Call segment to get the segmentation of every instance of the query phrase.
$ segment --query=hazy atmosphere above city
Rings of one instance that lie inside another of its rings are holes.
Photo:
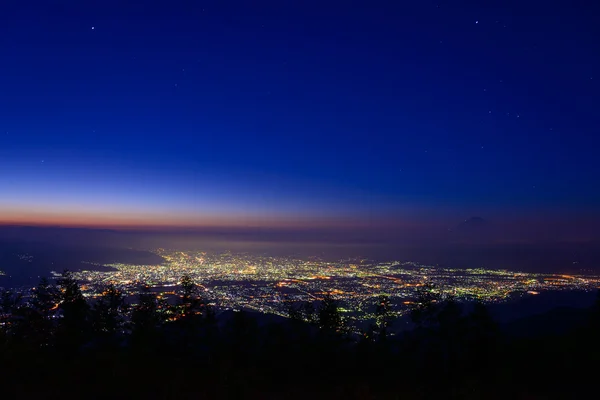
[[[399,244],[444,241],[461,223],[474,217],[484,220],[484,231],[470,236],[492,242],[587,241],[600,238],[598,212],[600,163],[596,162],[599,92],[598,24],[577,6],[564,10],[559,2],[487,2],[480,5],[440,1],[353,3],[330,1],[254,2],[235,1],[183,1],[170,4],[103,1],[3,2],[0,10],[3,60],[0,77],[0,222],[6,225],[50,226],[225,233],[282,232],[293,241],[321,238],[323,232],[339,241],[382,240]]]

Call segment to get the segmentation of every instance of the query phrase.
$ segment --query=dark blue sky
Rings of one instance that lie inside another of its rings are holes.
[[[326,217],[365,220],[376,218],[406,221],[458,221],[473,214],[498,219],[524,214],[570,218],[574,215],[596,215],[600,198],[599,126],[600,84],[600,7],[593,2],[541,1],[432,2],[374,1],[6,1],[0,7],[0,219],[11,222],[134,223],[187,224],[300,223]]]

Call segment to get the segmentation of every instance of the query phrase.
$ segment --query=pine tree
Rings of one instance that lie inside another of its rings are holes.
[[[118,339],[118,337],[124,333],[125,316],[128,306],[125,301],[125,295],[111,283],[103,292],[101,296],[94,305],[92,311],[92,320],[93,328],[95,333],[101,341],[110,343]]]
[[[296,306],[293,301],[286,297],[284,301],[288,318],[289,318],[294,321],[302,321],[302,313],[299,307]]]
[[[29,316],[31,327],[32,340],[36,347],[45,348],[51,346],[55,327],[55,321],[54,317],[58,308],[60,299],[59,292],[56,287],[49,282],[47,278],[42,278],[37,286],[33,291]]]
[[[345,332],[345,326],[343,318],[339,310],[338,303],[329,293],[324,296],[318,311],[318,320],[319,326],[324,332],[337,334]]]
[[[160,329],[165,321],[165,316],[167,305],[160,302],[155,293],[151,292],[148,286],[144,285],[140,290],[138,297],[138,303],[134,305],[131,317],[132,330],[131,333],[134,344],[139,348],[144,348],[144,346],[155,344]]]
[[[0,292],[0,339],[2,345],[7,346],[16,339],[21,340],[20,330],[27,324],[23,322],[22,307],[22,295],[9,290]]]
[[[388,331],[392,322],[393,318],[392,307],[388,296],[382,295],[378,297],[375,313],[376,318],[375,325],[375,335],[377,340],[381,341],[385,341],[388,336],[389,332]]]
[[[180,282],[181,289],[181,293],[177,303],[177,314],[179,318],[191,317],[200,314],[204,311],[205,305],[200,296],[198,290],[198,286],[193,281],[189,275],[183,275]]]
[[[59,300],[58,310],[60,311],[59,328],[58,332],[59,346],[67,351],[77,351],[86,340],[90,330],[89,323],[89,306],[82,293],[79,284],[70,271],[65,270],[62,275],[58,280],[59,294],[58,296]]]
[[[424,327],[429,327],[437,322],[437,315],[438,309],[441,299],[441,295],[437,292],[434,284],[428,282],[421,287],[418,292],[416,301],[414,306],[412,307],[410,315],[412,320],[417,326]]]

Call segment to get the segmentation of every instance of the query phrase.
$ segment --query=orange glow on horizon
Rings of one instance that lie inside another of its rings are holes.
[[[124,230],[133,229],[183,229],[206,228],[339,228],[358,229],[376,225],[380,227],[390,223],[357,218],[353,216],[345,217],[332,217],[313,215],[286,215],[279,213],[273,213],[268,215],[232,213],[172,213],[124,211],[94,210],[84,210],[80,209],[68,210],[26,210],[22,208],[0,206],[0,225],[55,226],[81,228],[95,228]]]

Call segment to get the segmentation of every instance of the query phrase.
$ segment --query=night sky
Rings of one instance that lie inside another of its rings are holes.
[[[600,164],[598,160],[600,116],[600,6],[594,2],[540,1],[251,1],[4,1],[0,5],[0,219],[1,223],[100,226],[282,226],[289,227],[340,226],[451,227],[474,215],[493,221],[531,221],[570,224],[574,233],[583,222],[597,220],[600,201]]]

